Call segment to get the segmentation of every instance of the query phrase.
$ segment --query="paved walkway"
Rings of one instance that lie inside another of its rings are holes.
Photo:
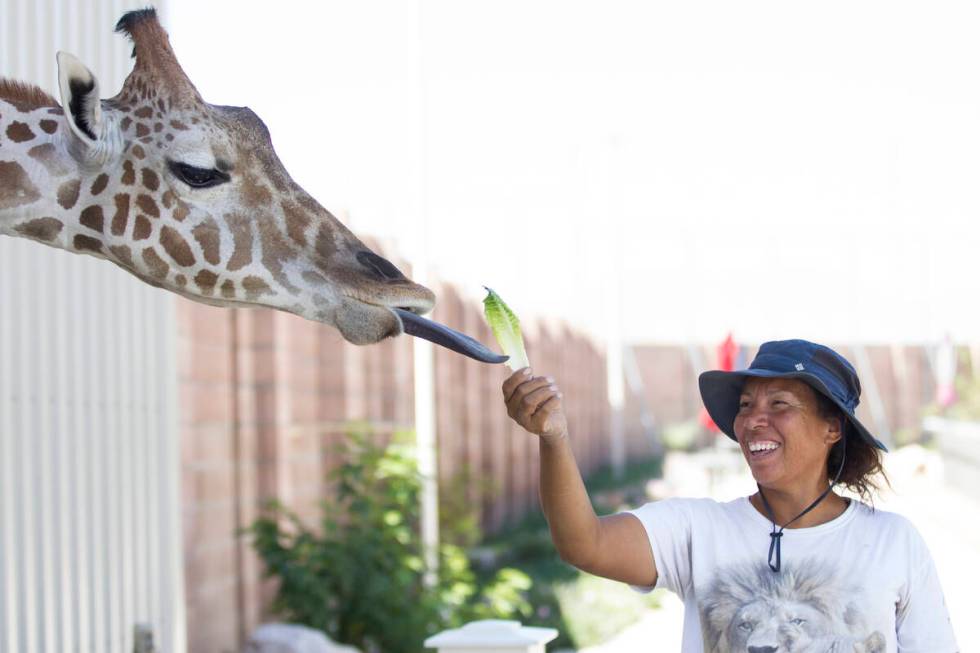
[[[980,651],[980,621],[974,614],[980,580],[980,504],[945,485],[942,479],[942,466],[937,454],[917,447],[908,447],[887,455],[886,466],[893,488],[875,501],[876,507],[905,515],[914,523],[926,541],[935,561],[961,651]],[[649,612],[644,618],[603,645],[582,649],[579,653],[602,653],[667,652],[680,651],[683,607],[675,595],[666,595],[663,607]],[[670,461],[664,470],[667,477],[677,479],[670,488],[680,496],[711,496],[724,500],[754,492],[754,483],[745,473],[729,474],[716,471],[725,467],[722,453],[719,459],[712,459],[707,466],[702,461],[681,457]],[[716,467],[715,473],[705,472],[705,467]]]

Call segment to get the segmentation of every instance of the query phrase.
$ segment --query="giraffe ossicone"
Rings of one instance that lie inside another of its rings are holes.
[[[375,253],[291,179],[274,151],[267,127],[249,108],[206,104],[181,67],[153,8],[125,13],[115,28],[133,41],[134,67],[117,96],[101,100],[96,76],[74,56],[60,51],[57,56],[61,104],[37,87],[0,78],[0,233],[111,261],[146,282],[200,302],[222,306],[268,306],[333,326],[351,343],[368,345],[406,332],[487,362],[501,362],[501,358],[473,339],[422,317],[435,303],[433,292],[407,278],[390,262]]]

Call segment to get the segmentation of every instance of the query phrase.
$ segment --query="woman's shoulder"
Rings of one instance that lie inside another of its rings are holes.
[[[850,499],[854,505],[855,517],[854,522],[858,527],[869,528],[892,537],[903,537],[916,542],[922,542],[921,535],[912,521],[907,517],[899,513],[882,509],[856,499]]]

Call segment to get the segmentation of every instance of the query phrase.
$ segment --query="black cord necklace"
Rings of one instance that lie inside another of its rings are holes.
[[[771,539],[768,558],[768,565],[773,572],[780,572],[781,566],[781,549],[780,542],[784,529],[816,507],[829,493],[840,478],[846,457],[846,441],[842,437],[842,458],[837,473],[827,489],[802,512],[785,524],[777,529],[773,512],[762,490],[761,486],[757,485],[761,500],[766,510],[768,517],[772,524]],[[772,562],[775,552],[775,564]]]

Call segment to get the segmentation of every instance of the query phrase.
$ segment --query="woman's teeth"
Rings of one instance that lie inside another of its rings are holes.
[[[772,451],[778,448],[780,445],[774,442],[752,442],[748,447],[750,452],[754,455],[761,455]]]

